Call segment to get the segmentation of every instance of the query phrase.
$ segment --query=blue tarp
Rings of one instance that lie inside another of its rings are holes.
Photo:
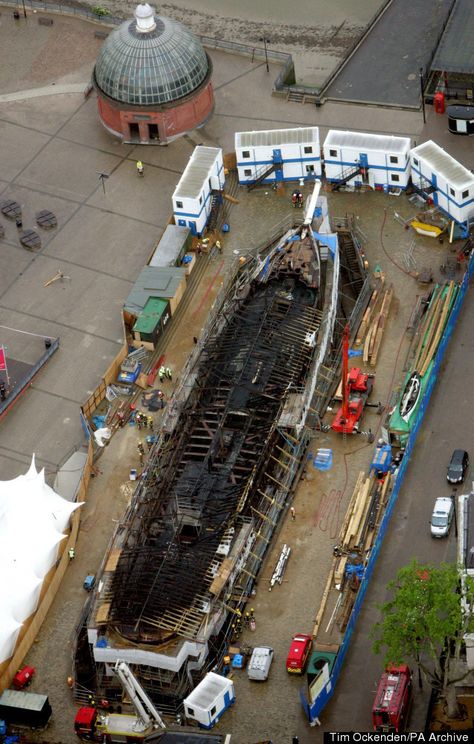
[[[328,247],[330,251],[332,256],[334,256],[336,251],[338,247],[338,241],[337,234],[321,234],[314,231],[313,230],[313,234],[316,239],[324,245]]]

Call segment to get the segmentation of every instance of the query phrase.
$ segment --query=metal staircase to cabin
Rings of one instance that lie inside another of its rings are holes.
[[[256,171],[255,176],[255,180],[247,184],[248,191],[252,190],[257,186],[269,175],[278,168],[281,168],[281,163],[277,162],[274,162],[270,164],[264,164],[261,168]]]
[[[411,186],[414,192],[418,194],[423,198],[427,198],[437,190],[437,186],[434,185],[426,179],[425,179],[427,186],[425,187],[424,185],[418,186],[412,181]]]
[[[358,175],[362,173],[362,166],[358,161],[355,165],[343,171],[340,178],[333,184],[332,189],[333,191],[337,190],[344,185],[353,178]]]
[[[220,191],[214,190],[212,191],[211,206],[209,217],[207,223],[207,227],[208,231],[212,231],[216,228],[218,220],[220,208],[222,204],[222,196]]]

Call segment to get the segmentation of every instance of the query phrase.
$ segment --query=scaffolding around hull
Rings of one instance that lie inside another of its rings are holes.
[[[327,297],[335,304],[338,295],[327,282],[335,278],[327,253],[323,256],[310,228],[300,225],[288,227],[234,272],[217,301],[202,340],[190,358],[167,412],[159,438],[150,455],[146,477],[140,482],[103,565],[99,584],[81,629],[76,656],[77,683],[92,688],[97,696],[112,699],[120,694],[109,671],[117,657],[125,661],[163,712],[179,712],[182,700],[205,673],[221,660],[232,634],[232,626],[247,601],[301,469],[307,443],[308,390],[313,391],[318,370],[332,339],[322,323],[335,312],[323,307]]]

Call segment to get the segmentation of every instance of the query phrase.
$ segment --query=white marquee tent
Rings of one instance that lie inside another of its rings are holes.
[[[68,527],[72,512],[82,504],[67,501],[60,496],[44,481],[44,470],[37,472],[33,456],[28,472],[10,481],[0,481],[0,568],[4,589],[3,600],[0,609],[0,664],[12,656],[22,624],[37,608],[43,579],[57,560],[59,543],[67,536],[63,533]]]

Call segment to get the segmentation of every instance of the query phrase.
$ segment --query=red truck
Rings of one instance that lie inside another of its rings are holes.
[[[380,732],[403,732],[406,727],[411,707],[413,694],[412,675],[410,668],[405,664],[398,666],[388,666],[381,676],[378,686],[372,710],[373,730]]]
[[[293,673],[302,674],[306,666],[312,647],[312,636],[307,634],[295,634],[292,640],[286,663],[286,668],[289,673]]]

